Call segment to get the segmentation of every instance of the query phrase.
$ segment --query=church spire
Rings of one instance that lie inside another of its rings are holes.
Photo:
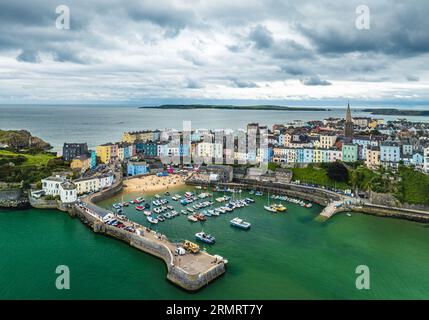
[[[345,117],[346,122],[352,122],[351,112],[349,100],[348,102],[346,114],[346,119]]]
[[[353,135],[353,122],[351,114],[351,110],[349,100],[348,102],[346,114],[344,128],[344,133],[346,137],[352,137]]]

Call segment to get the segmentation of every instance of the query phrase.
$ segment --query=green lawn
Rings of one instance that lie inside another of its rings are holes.
[[[23,156],[27,159],[26,160],[23,164],[25,166],[43,166],[47,165],[48,161],[55,158],[55,156],[49,154],[41,153],[33,155],[16,153],[6,150],[0,150],[0,158],[2,155],[9,156],[19,156],[19,155]]]

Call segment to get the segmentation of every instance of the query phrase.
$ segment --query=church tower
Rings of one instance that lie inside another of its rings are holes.
[[[349,101],[348,103],[345,120],[344,129],[344,133],[345,137],[353,137],[353,121],[352,119],[350,106]]]

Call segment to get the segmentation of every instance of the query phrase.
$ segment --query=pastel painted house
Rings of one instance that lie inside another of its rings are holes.
[[[343,144],[342,149],[342,160],[345,162],[354,162],[358,160],[358,154],[359,148],[357,144]]]
[[[138,175],[145,174],[149,173],[149,168],[146,162],[129,162],[127,165],[127,175],[129,176],[133,176]]]

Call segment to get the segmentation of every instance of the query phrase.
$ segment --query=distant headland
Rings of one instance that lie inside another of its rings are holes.
[[[194,104],[165,104],[167,105],[151,106],[144,106],[138,108],[145,109],[149,108],[160,109],[215,109],[238,110],[263,110],[286,111],[332,111],[329,109],[324,108],[306,107],[292,107],[273,105],[251,105],[247,106],[227,105],[216,105]]]
[[[388,115],[409,116],[429,116],[429,110],[401,110],[392,108],[389,108],[385,109],[365,109],[361,110],[364,112],[368,112],[374,115]]]

